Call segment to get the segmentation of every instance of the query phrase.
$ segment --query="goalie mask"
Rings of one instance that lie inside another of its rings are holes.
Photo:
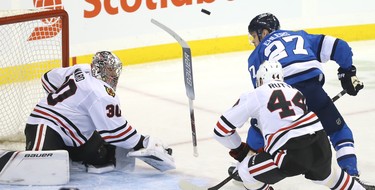
[[[91,64],[92,76],[105,82],[109,85],[115,90],[122,70],[122,63],[116,55],[108,51],[101,51],[99,52],[98,52],[94,55],[93,60]]]
[[[265,61],[260,65],[256,75],[256,86],[258,87],[262,85],[271,81],[283,81],[284,75],[283,76],[282,66],[279,62],[275,61]]]

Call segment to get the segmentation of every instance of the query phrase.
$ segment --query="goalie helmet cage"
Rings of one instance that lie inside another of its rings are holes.
[[[46,95],[42,86],[40,79],[45,72],[53,68],[69,66],[69,30],[68,15],[66,11],[62,9],[29,9],[25,10],[0,10],[0,112],[0,149],[20,150],[24,149],[25,145],[24,129],[28,116],[41,97]]]

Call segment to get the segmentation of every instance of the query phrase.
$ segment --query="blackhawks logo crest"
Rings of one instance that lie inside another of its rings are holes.
[[[113,89],[106,86],[104,86],[106,90],[106,91],[108,94],[109,95],[113,97],[115,97],[115,91]]]

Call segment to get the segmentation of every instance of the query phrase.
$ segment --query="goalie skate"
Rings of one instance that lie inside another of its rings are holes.
[[[110,172],[115,170],[115,165],[111,163],[104,165],[89,165],[85,166],[87,167],[87,172],[89,173],[100,174]]]
[[[144,141],[147,145],[146,148],[143,148],[139,150],[130,152],[126,155],[129,157],[132,157],[140,159],[151,166],[158,170],[162,172],[176,168],[175,165],[174,160],[172,156],[172,149],[170,148],[166,148],[163,143],[159,140],[155,139],[151,137],[146,137]]]

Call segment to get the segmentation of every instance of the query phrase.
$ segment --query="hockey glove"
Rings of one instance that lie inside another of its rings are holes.
[[[231,156],[236,160],[240,162],[242,162],[242,161],[247,155],[251,150],[250,147],[245,143],[243,141],[239,147],[235,149],[231,149],[229,153],[230,155]]]
[[[362,89],[364,86],[362,82],[358,80],[357,76],[356,75],[356,67],[354,66],[350,66],[352,67],[348,70],[346,70],[340,67],[338,70],[338,79],[340,80],[342,88],[347,91],[348,94],[353,96],[357,95],[358,91]]]
[[[163,172],[168,170],[175,169],[176,167],[174,162],[174,158],[172,156],[172,149],[168,148],[162,141],[156,138],[148,136],[146,136],[143,141],[143,147],[145,147],[138,150],[132,151],[127,154],[127,157],[132,157],[137,158],[143,161],[158,170]]]

